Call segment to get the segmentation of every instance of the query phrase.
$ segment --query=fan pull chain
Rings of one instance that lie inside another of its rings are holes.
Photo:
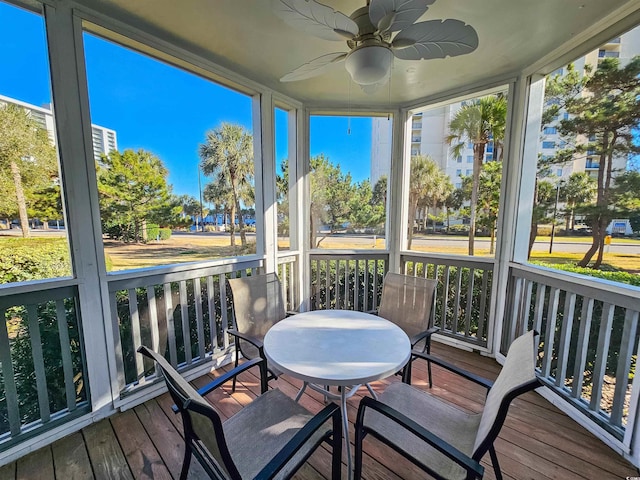
[[[349,78],[348,97],[348,120],[347,131],[347,135],[351,135],[351,126],[350,128],[351,122],[351,90],[352,80],[353,79]]]
[[[390,71],[389,69],[388,88],[388,117],[388,121],[390,121],[391,100],[391,82],[393,66],[392,64]]]

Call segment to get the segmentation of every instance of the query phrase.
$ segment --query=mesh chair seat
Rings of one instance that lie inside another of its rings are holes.
[[[293,400],[278,390],[270,390],[255,400],[235,415],[223,423],[223,427],[231,455],[242,478],[254,478],[267,464],[302,427],[310,421],[313,415]],[[331,424],[324,424],[295,456],[287,464],[278,474],[275,478],[287,478],[318,443],[331,431]]]
[[[473,452],[474,441],[480,422],[481,415],[468,413],[434,396],[402,383],[393,383],[379,397],[379,401],[399,411],[470,457]],[[376,431],[408,454],[425,464],[444,478],[457,479],[464,479],[467,473],[457,464],[440,453],[435,448],[427,446],[417,437],[398,427],[396,423],[375,411],[371,411],[365,417],[364,426]]]
[[[370,433],[389,445],[437,478],[455,479],[464,478],[481,478],[485,471],[479,462],[486,453],[490,454],[496,478],[500,480],[502,476],[493,444],[505,420],[510,403],[519,395],[540,386],[535,370],[536,332],[530,331],[513,341],[500,373],[494,383],[464,371],[439,359],[422,354],[418,355],[488,389],[483,411],[477,414],[471,414],[463,411],[445,400],[406,384],[393,384],[381,395],[379,401],[369,398],[361,399],[356,422],[356,456],[355,479],[359,480],[362,472],[362,443],[365,436]]]

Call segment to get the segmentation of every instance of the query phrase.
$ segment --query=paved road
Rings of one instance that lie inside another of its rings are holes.
[[[466,237],[444,236],[431,236],[429,237],[414,237],[413,241],[415,246],[425,246],[441,248],[444,253],[448,249],[457,249],[466,248],[467,242]],[[323,248],[339,248],[346,243],[358,245],[362,248],[373,247],[373,235],[358,235],[338,234],[331,236],[327,236],[322,242]],[[590,242],[573,242],[562,237],[554,239],[554,252],[585,253],[590,246]],[[621,254],[640,255],[640,243],[621,243],[615,237],[608,248],[608,252]],[[228,236],[226,232],[202,232],[198,233],[174,232],[173,237],[214,236]],[[48,231],[36,230],[31,232],[35,236],[63,236],[66,232],[53,230]],[[549,247],[549,241],[536,241],[532,250],[548,252]],[[476,239],[476,248],[488,250],[490,243],[489,239],[481,237]],[[0,230],[0,235],[19,236],[21,230],[15,229],[13,230]],[[250,233],[246,235],[250,238],[256,235]],[[382,238],[377,237],[379,246]]]

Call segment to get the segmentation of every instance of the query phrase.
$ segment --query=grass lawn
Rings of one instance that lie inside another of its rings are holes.
[[[105,240],[104,245],[109,267],[113,271],[141,268],[179,263],[195,262],[255,253],[255,237],[250,237],[248,247],[245,251],[241,250],[239,235],[236,236],[236,247],[231,247],[228,235],[194,235],[173,236],[166,241],[143,244],[126,244],[111,240]],[[616,269],[640,274],[640,255],[605,252],[604,263]],[[67,241],[65,237],[21,239],[0,236],[0,248],[21,245],[29,245],[35,253],[40,245],[46,245],[59,242],[63,245]],[[534,250],[530,259],[551,263],[565,264],[578,262],[582,257],[581,253],[556,252],[549,254],[545,251]],[[446,247],[435,245],[414,245],[413,250],[433,253],[445,253],[461,255],[467,255],[466,239],[460,237],[460,241]],[[384,238],[378,238],[374,247],[373,238],[370,245],[349,242],[349,238],[341,239],[333,238],[328,247],[338,249],[384,248]],[[555,242],[569,241],[579,243],[589,243],[590,237],[556,237]],[[488,244],[483,243],[475,251],[477,256],[489,256]],[[640,240],[633,239],[613,239],[614,243],[619,242],[640,244]],[[288,248],[288,239],[279,239],[279,247],[284,250]],[[540,242],[548,241],[549,237],[537,237]]]

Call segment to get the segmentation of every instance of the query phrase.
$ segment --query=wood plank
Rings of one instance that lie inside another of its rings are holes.
[[[82,434],[79,431],[60,440],[52,445],[53,459],[56,478],[63,480],[92,480],[94,477],[89,458]]]
[[[16,476],[16,466],[17,462],[13,462],[6,465],[0,467],[0,480],[15,480]]]
[[[174,478],[178,478],[181,470],[185,446],[183,438],[156,402],[152,400],[135,408],[135,412],[169,471]],[[193,459],[190,466],[189,474],[189,478],[209,478],[197,460]]]
[[[50,479],[54,478],[54,470],[52,453],[50,445],[25,456],[18,460],[16,472],[16,480]]]
[[[161,479],[171,480],[172,477],[159,454],[141,423],[133,410],[127,411],[111,417],[111,423],[133,475],[137,479]]]
[[[108,419],[106,419],[87,427],[82,431],[96,480],[132,480],[133,478],[125,457],[114,433],[111,424]]]

